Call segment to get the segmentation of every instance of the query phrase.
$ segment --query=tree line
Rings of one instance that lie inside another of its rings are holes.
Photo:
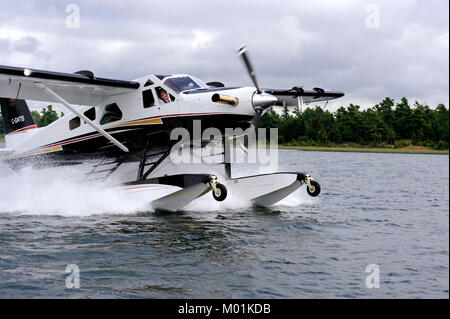
[[[389,145],[396,147],[401,147],[409,145],[414,145],[430,147],[437,149],[449,149],[449,111],[443,104],[439,104],[435,109],[417,102],[411,107],[407,99],[403,97],[396,105],[393,99],[386,97],[382,102],[365,110],[360,110],[360,106],[351,104],[347,107],[341,107],[333,113],[320,107],[308,108],[301,113],[297,109],[291,114],[286,107],[280,115],[272,109],[267,112],[261,119],[258,127],[278,127],[279,144],[299,146],[332,146],[346,144],[354,144],[383,147]]]

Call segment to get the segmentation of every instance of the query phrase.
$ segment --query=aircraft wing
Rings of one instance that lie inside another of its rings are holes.
[[[284,106],[282,105],[291,106],[298,106],[298,97],[302,97],[303,103],[308,104],[312,102],[318,102],[330,100],[338,98],[344,96],[344,93],[336,91],[326,91],[320,88],[314,88],[311,90],[306,90],[302,88],[298,87],[294,87],[291,89],[263,89],[264,91],[277,97],[278,101],[275,105]]]
[[[85,105],[99,105],[106,97],[130,92],[140,87],[138,82],[110,79],[95,77],[90,72],[82,71],[73,74],[23,68],[19,67],[4,66],[0,65],[0,97],[9,98],[53,102],[51,98],[40,88],[35,85],[37,82],[45,85],[67,101],[72,104]]]

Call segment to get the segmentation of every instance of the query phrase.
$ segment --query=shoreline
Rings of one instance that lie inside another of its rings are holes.
[[[317,151],[340,152],[349,152],[382,153],[386,153],[409,154],[428,154],[445,155],[449,155],[449,150],[434,150],[429,148],[416,146],[412,146],[400,148],[388,148],[366,147],[356,147],[334,146],[327,147],[323,146],[296,146],[278,145],[279,149],[293,149],[303,151]]]

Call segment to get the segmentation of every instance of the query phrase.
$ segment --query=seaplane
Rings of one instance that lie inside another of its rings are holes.
[[[311,103],[325,101],[342,97],[344,93],[320,88],[306,89],[298,85],[288,89],[260,88],[246,46],[240,46],[238,53],[249,75],[253,85],[244,87],[229,87],[220,82],[205,82],[189,74],[147,75],[130,81],[97,77],[92,71],[84,70],[73,73],[64,73],[20,67],[0,66],[0,104],[4,123],[6,148],[0,149],[0,160],[6,163],[13,169],[18,171],[25,166],[44,167],[83,165],[89,169],[84,173],[86,181],[95,180],[112,181],[129,192],[148,199],[149,209],[177,211],[198,198],[212,192],[212,200],[225,201],[228,194],[239,194],[258,206],[269,206],[281,201],[305,183],[308,195],[317,196],[320,192],[320,184],[305,172],[280,172],[239,177],[232,177],[231,168],[230,149],[234,147],[236,136],[226,134],[227,129],[241,129],[245,132],[256,127],[263,114],[273,106],[296,107]],[[222,149],[221,155],[224,172],[220,178],[205,166],[202,171],[191,171],[180,173],[158,169],[163,163],[170,164],[170,155],[176,145],[180,145],[182,138],[172,139],[171,132],[181,128],[186,130],[190,149],[195,145],[202,149],[213,143]],[[26,100],[60,103],[67,111],[64,116],[47,126],[39,128],[34,121],[27,104]],[[221,140],[206,138],[192,131],[200,121],[202,132],[211,126],[223,134]]]

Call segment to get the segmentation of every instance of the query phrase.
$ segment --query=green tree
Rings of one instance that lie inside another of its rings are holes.
[[[352,142],[356,141],[356,132],[354,131],[351,116],[348,111],[345,107],[341,106],[335,113],[336,123],[337,128],[340,132],[341,134],[341,138],[343,142]]]
[[[40,113],[36,111],[32,111],[32,115],[38,127],[44,127],[50,124],[55,121],[59,118],[58,113],[54,110],[53,109],[52,105],[48,105],[47,109],[46,107],[43,108]]]
[[[413,108],[410,123],[412,134],[412,138],[416,143],[422,141],[433,140],[434,131],[432,125],[433,127],[433,119],[431,109],[426,105],[421,104],[416,101]]]
[[[411,123],[412,111],[408,103],[408,101],[404,96],[398,104],[397,103],[395,110],[395,121],[393,126],[396,133],[399,138],[406,139],[410,139],[412,136],[412,127]]]
[[[382,102],[374,106],[374,108],[376,111],[381,117],[384,123],[389,127],[393,127],[393,124],[395,120],[395,117],[393,109],[392,109],[394,105],[394,100],[389,98],[390,97],[386,97]]]
[[[32,112],[31,110],[31,114],[37,126],[40,127],[41,115],[38,111],[33,110]]]
[[[434,121],[436,125],[436,131],[435,140],[439,141],[440,140],[448,143],[449,141],[449,109],[446,108],[443,104],[439,104],[433,114]]]
[[[368,109],[362,113],[362,126],[363,126],[361,139],[365,142],[373,142],[377,144],[381,143],[383,136],[382,134],[384,127],[381,117],[377,111],[373,109]]]

